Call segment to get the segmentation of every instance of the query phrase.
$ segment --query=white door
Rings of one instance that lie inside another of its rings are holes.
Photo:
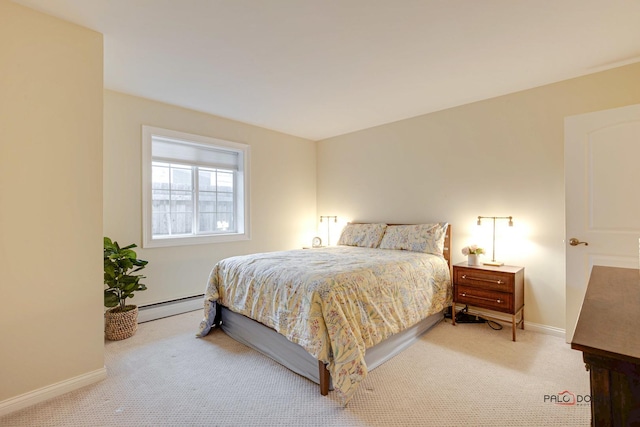
[[[600,265],[639,269],[640,254],[640,105],[625,107],[568,117],[565,120],[565,152],[566,254],[566,341],[571,342],[592,266]]]

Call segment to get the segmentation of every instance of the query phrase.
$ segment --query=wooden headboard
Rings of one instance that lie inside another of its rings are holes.
[[[446,260],[448,264],[450,269],[451,269],[451,231],[452,227],[449,223],[446,232],[443,251],[443,255]]]

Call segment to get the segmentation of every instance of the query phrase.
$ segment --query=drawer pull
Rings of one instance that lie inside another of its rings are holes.
[[[461,295],[462,297],[473,298],[488,301],[499,303],[499,304],[503,302],[503,300],[483,297],[471,295],[467,295],[466,293],[461,293]]]
[[[482,278],[472,277],[473,276],[462,275],[463,280],[464,279],[468,279],[473,280],[486,282],[499,284],[503,284],[506,283],[500,280],[494,280]]]

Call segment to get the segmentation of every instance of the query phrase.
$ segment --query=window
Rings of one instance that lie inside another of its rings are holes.
[[[143,126],[143,247],[168,246],[240,240],[249,239],[249,206],[248,202],[249,174],[249,146],[237,143],[147,126]]]

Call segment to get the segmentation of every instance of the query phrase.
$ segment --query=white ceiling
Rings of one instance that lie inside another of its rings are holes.
[[[315,140],[325,138],[640,61],[640,0],[15,0],[19,3],[92,29],[104,34],[105,88],[173,104]]]

